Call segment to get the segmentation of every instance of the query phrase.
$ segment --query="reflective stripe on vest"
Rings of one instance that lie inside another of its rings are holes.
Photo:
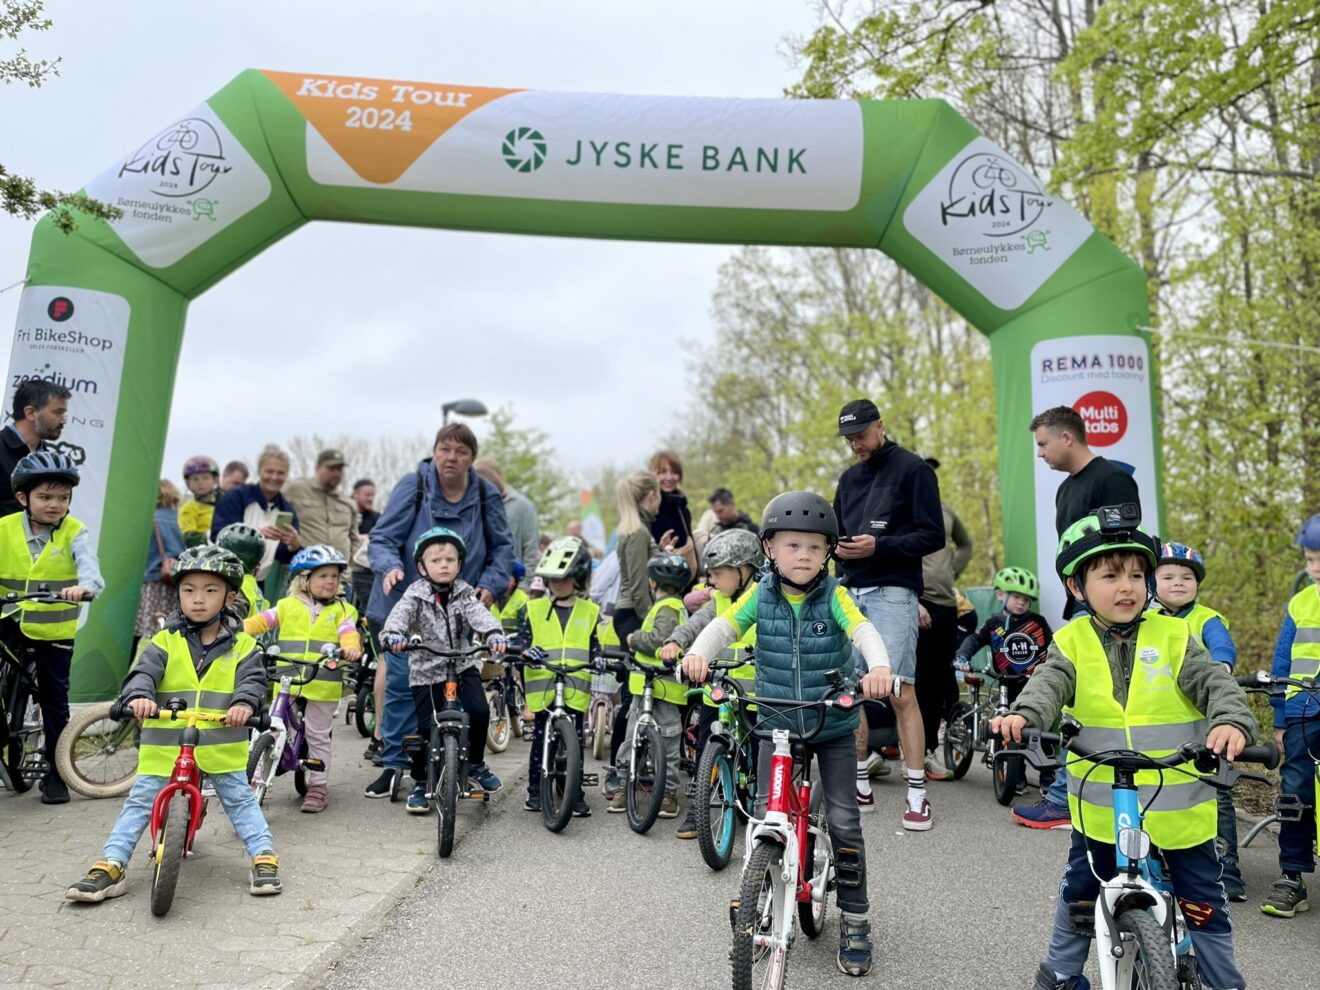
[[[655,700],[681,705],[686,703],[688,687],[679,682],[676,670],[652,681]],[[641,627],[642,632],[653,632],[656,618],[666,609],[674,610],[678,616],[678,625],[684,625],[688,616],[681,598],[671,597],[658,600],[654,603]],[[629,690],[632,695],[642,696],[645,680],[643,673],[634,672],[629,674]],[[654,655],[634,651],[635,660],[645,665],[663,667],[664,663]]]
[[[1320,585],[1312,585],[1299,592],[1289,603],[1288,612],[1296,627],[1291,651],[1289,677],[1294,679],[1317,678],[1320,674]],[[1302,689],[1293,685],[1288,685],[1285,697],[1290,699]]]
[[[490,611],[501,623],[503,631],[507,634],[512,634],[518,632],[523,612],[531,601],[521,588],[516,588],[502,608],[494,603],[490,606]]]
[[[238,664],[257,647],[253,638],[239,631],[230,650],[210,663],[199,681],[189,645],[181,632],[161,630],[150,641],[165,651],[167,656],[165,671],[155,691],[157,704],[167,704],[172,697],[184,700],[190,709],[207,714],[224,714],[231,706]],[[246,770],[249,728],[236,728],[208,722],[197,724],[199,739],[195,754],[198,765],[205,773],[220,774]],[[179,719],[155,718],[144,720],[139,749],[139,774],[168,777],[178,756],[181,734],[188,725],[181,712]]]
[[[586,662],[590,660],[591,637],[599,619],[599,606],[581,597],[575,600],[566,629],[562,629],[549,596],[529,602],[526,610],[532,636],[532,644],[544,650],[548,654],[547,662],[563,661]],[[544,668],[526,667],[524,671],[524,689],[528,708],[536,714],[553,706],[555,674]],[[589,705],[591,693],[591,677],[589,669],[569,674],[564,687],[565,706],[572,710],[585,712]]]
[[[756,637],[756,627],[754,622],[742,637],[719,653],[714,659],[722,662],[742,660],[755,645]],[[728,676],[744,682],[755,682],[755,666],[750,662],[728,670]],[[719,592],[712,589],[712,599],[715,603],[715,615],[720,618],[734,605],[733,600]],[[746,696],[754,695],[753,684],[746,684],[744,691]],[[704,703],[708,706],[717,707],[707,696],[703,696]]]
[[[1208,728],[1204,716],[1176,685],[1191,633],[1185,620],[1159,615],[1146,615],[1138,629],[1126,706],[1116,702],[1109,660],[1089,617],[1075,619],[1056,634],[1054,642],[1077,671],[1074,705],[1063,708],[1085,726],[1079,738],[1087,747],[1136,750],[1157,758],[1171,755],[1183,742],[1204,740]],[[1139,771],[1135,777],[1146,829],[1155,845],[1168,849],[1191,848],[1217,835],[1216,790],[1178,769]],[[1114,842],[1113,797],[1113,768],[1072,756],[1067,767],[1070,811],[1074,827],[1100,842]],[[1181,769],[1195,773],[1193,764],[1183,763]]]
[[[31,556],[24,527],[25,513],[17,512],[0,519],[0,583],[5,593],[34,594],[42,584],[54,593],[78,585],[77,570],[72,551],[73,539],[84,528],[81,522],[68,516],[51,533],[35,561]],[[80,607],[77,603],[49,604],[28,601],[16,604],[20,615],[20,628],[24,635],[37,640],[71,640],[75,637]],[[6,614],[13,614],[12,607]]]
[[[357,615],[354,607],[339,599],[323,608],[313,624],[309,607],[302,599],[291,596],[280,600],[276,606],[279,622],[278,645],[282,654],[278,666],[292,666],[282,659],[319,660],[325,647],[339,648],[338,626],[346,619],[356,625]],[[323,667],[318,668],[314,679],[305,685],[293,688],[293,694],[310,701],[338,701],[342,694],[344,665],[341,661],[333,671]],[[272,699],[278,692],[279,686],[277,681],[272,684]]]

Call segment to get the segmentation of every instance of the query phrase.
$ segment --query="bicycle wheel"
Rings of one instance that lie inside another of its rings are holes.
[[[816,835],[809,831],[806,842],[805,868],[809,874],[801,879],[811,882],[814,895],[818,884],[822,885],[820,900],[813,897],[810,901],[797,903],[799,921],[807,937],[814,940],[823,932],[828,905],[828,894],[831,884],[833,849],[828,837],[828,824],[821,812],[823,801],[823,791],[817,788],[812,791],[811,814],[825,833],[826,841],[818,844]]]
[[[776,990],[783,985],[788,953],[784,946],[756,945],[756,936],[768,936],[786,944],[789,933],[777,930],[787,915],[783,909],[788,892],[782,876],[782,849],[774,843],[761,842],[754,849],[743,872],[738,903],[733,913],[732,987],[736,990]]]
[[[138,759],[138,726],[135,720],[117,722],[107,718],[112,701],[94,705],[70,721],[56,744],[56,765],[61,777],[71,789],[90,798],[106,798],[122,796],[128,792],[135,778]]]
[[[299,749],[299,765],[294,774],[294,784],[296,792],[300,797],[305,797],[307,793],[307,774],[303,762],[308,758],[308,751],[305,735]]]
[[[190,822],[190,811],[188,795],[178,790],[168,803],[154,855],[155,860],[151,887],[150,908],[153,915],[162,916],[169,912],[174,897],[179,874],[186,850],[187,835]]]
[[[1022,757],[1005,757],[995,760],[992,767],[994,793],[997,801],[1003,806],[1009,806],[1015,798],[1018,778],[1023,772]]]
[[[503,692],[496,686],[488,689],[486,693],[490,714],[490,719],[486,739],[486,748],[493,753],[503,753],[508,747],[512,733],[510,717],[504,702]]]
[[[515,680],[513,690],[507,704],[507,708],[510,714],[511,726],[513,731],[517,736],[522,737],[527,726],[522,714],[526,703],[523,689],[521,684]]]
[[[267,791],[274,778],[274,771],[280,755],[274,749],[275,738],[271,733],[262,732],[250,749],[247,767],[247,779],[253,790],[259,806],[263,805]]]
[[[694,773],[696,768],[696,754],[702,711],[705,707],[700,698],[689,699],[684,715],[681,739],[679,767],[678,772]]]
[[[1115,921],[1125,948],[1124,956],[1118,960],[1116,990],[1179,990],[1175,958],[1169,937],[1151,914],[1144,909],[1135,907],[1121,913]]]
[[[955,703],[949,710],[946,721],[944,741],[944,761],[956,780],[963,778],[969,769],[974,755],[975,741],[972,737],[970,728],[973,709],[968,703],[959,701]]]
[[[593,707],[592,725],[593,723],[592,754],[595,760],[599,762],[604,760],[607,743],[607,736],[610,718],[608,705],[603,701],[599,701]]]
[[[696,817],[698,846],[704,861],[713,870],[722,870],[730,863],[736,825],[735,778],[732,759],[727,741],[722,736],[712,736],[708,741],[701,758],[696,776],[696,792],[694,806]]]
[[[366,737],[372,736],[376,727],[375,698],[371,684],[365,684],[357,690],[354,707],[354,716],[356,727],[361,736]]]
[[[435,771],[437,778],[433,792],[437,809],[438,857],[448,858],[453,850],[458,798],[460,788],[458,742],[456,735],[446,732],[441,741],[440,765]]]
[[[26,754],[27,738],[24,732],[24,722],[28,701],[28,693],[20,688],[15,696],[13,708],[8,712],[8,740],[4,747],[3,759],[13,788],[16,793],[23,793],[31,789],[33,781],[23,777],[21,770]]]
[[[659,729],[654,724],[636,727],[629,777],[626,792],[627,817],[631,828],[638,834],[646,834],[657,819],[663,799],[667,773],[665,753]]]
[[[541,808],[544,825],[552,832],[561,832],[571,819],[575,795],[580,789],[582,757],[577,731],[572,719],[560,715],[546,727],[549,733],[547,766],[543,767],[540,785]]]

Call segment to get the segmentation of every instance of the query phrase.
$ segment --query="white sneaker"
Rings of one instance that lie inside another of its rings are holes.
[[[927,780],[946,781],[954,779],[954,773],[943,764],[940,754],[936,751],[930,751],[925,758],[925,772]]]
[[[866,770],[868,777],[872,779],[889,776],[893,770],[888,762],[882,754],[873,752],[869,755]]]

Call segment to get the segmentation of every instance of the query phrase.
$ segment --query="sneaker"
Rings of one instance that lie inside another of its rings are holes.
[[[1031,828],[1045,830],[1058,829],[1070,829],[1072,825],[1069,809],[1055,804],[1047,799],[1030,806],[1015,806],[1012,811],[1013,817],[1019,824]]]
[[[430,804],[425,793],[425,785],[421,782],[415,782],[406,802],[406,812],[415,815],[426,815],[430,809]]]
[[[539,790],[536,792],[529,792],[528,796],[525,801],[523,807],[525,811],[539,814],[542,809]]]
[[[1292,880],[1285,875],[1274,882],[1270,896],[1261,905],[1261,913],[1282,918],[1292,918],[1297,913],[1309,910],[1305,883],[1301,880]]]
[[[309,785],[301,809],[301,813],[319,813],[325,810],[327,803],[327,789],[320,785]]]
[[[859,921],[843,918],[840,923],[840,939],[836,962],[839,971],[850,976],[858,977],[867,975],[872,967],[872,950],[869,921],[864,919]]]
[[[1042,963],[1038,969],[1033,986],[1033,990],[1090,990],[1089,980],[1083,975],[1077,975],[1061,980],[1056,978],[1054,972]]]
[[[98,903],[106,899],[120,896],[126,893],[126,877],[124,869],[113,862],[102,860],[96,862],[86,875],[78,882],[66,890],[66,896],[68,900],[86,903]]]
[[[390,768],[386,770],[374,781],[365,788],[364,797],[375,799],[390,798],[394,790],[396,778],[402,771]]]
[[[627,808],[626,799],[626,791],[621,781],[620,788],[616,791],[607,809],[607,813],[613,814],[626,812]]]
[[[889,762],[885,757],[879,753],[871,753],[868,758],[867,769],[867,776],[872,779],[889,776],[893,770]]]
[[[577,802],[574,806],[572,813],[572,817],[577,818],[585,818],[591,816],[591,808],[584,799]]]
[[[1024,775],[1019,775],[1015,787],[1015,795],[1020,796],[1025,794],[1028,788],[1027,782]]]
[[[928,800],[923,793],[918,804],[915,808],[911,799],[907,800],[902,820],[903,828],[910,831],[923,831],[930,830],[932,826],[932,816]]]
[[[383,741],[372,738],[363,754],[363,758],[378,765],[383,752]]]
[[[54,805],[69,803],[70,795],[67,787],[61,778],[52,772],[42,779],[41,792],[41,804]]]
[[[279,859],[270,849],[254,857],[251,873],[249,892],[255,896],[278,895],[282,890],[282,885],[278,873]]]
[[[937,781],[946,781],[954,779],[954,774],[944,764],[940,755],[937,751],[932,750],[925,755],[925,775],[928,780]]]
[[[623,784],[622,777],[615,768],[610,767],[604,781],[602,788],[602,795],[611,800],[621,791]]]
[[[672,819],[677,817],[678,813],[678,800],[677,793],[667,791],[663,797],[659,813],[657,818],[664,819]]]
[[[859,788],[857,791],[857,801],[860,812],[865,813],[875,812],[875,801],[873,792],[869,791],[864,793]]]
[[[676,833],[676,838],[686,840],[695,839],[698,834],[698,824],[697,824],[695,807],[690,807],[682,823],[679,827]]]
[[[1227,898],[1230,902],[1241,903],[1248,901],[1244,880],[1239,878],[1235,878],[1224,876],[1222,879],[1222,884]]]
[[[468,772],[470,782],[475,782],[477,789],[489,793],[493,793],[501,789],[502,783],[490,768],[488,764],[484,762],[471,765]]]

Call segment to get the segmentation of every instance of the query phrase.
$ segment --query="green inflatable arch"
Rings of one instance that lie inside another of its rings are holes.
[[[1093,447],[1132,468],[1147,498],[1147,519],[1159,519],[1159,468],[1150,356],[1139,330],[1147,320],[1146,280],[1140,268],[944,102],[734,100],[561,93],[250,70],[143,142],[86,186],[86,192],[125,211],[112,225],[85,219],[71,237],[44,221],[36,226],[6,387],[33,376],[62,381],[75,393],[62,444],[84,463],[75,511],[97,534],[108,592],[89,609],[76,648],[74,701],[107,696],[125,669],[188,301],[310,219],[584,237],[880,248],[990,337],[994,361],[1007,560],[1052,572],[1053,492],[1061,479],[1036,462],[1027,423],[1035,409],[1066,403],[1082,411]]]

